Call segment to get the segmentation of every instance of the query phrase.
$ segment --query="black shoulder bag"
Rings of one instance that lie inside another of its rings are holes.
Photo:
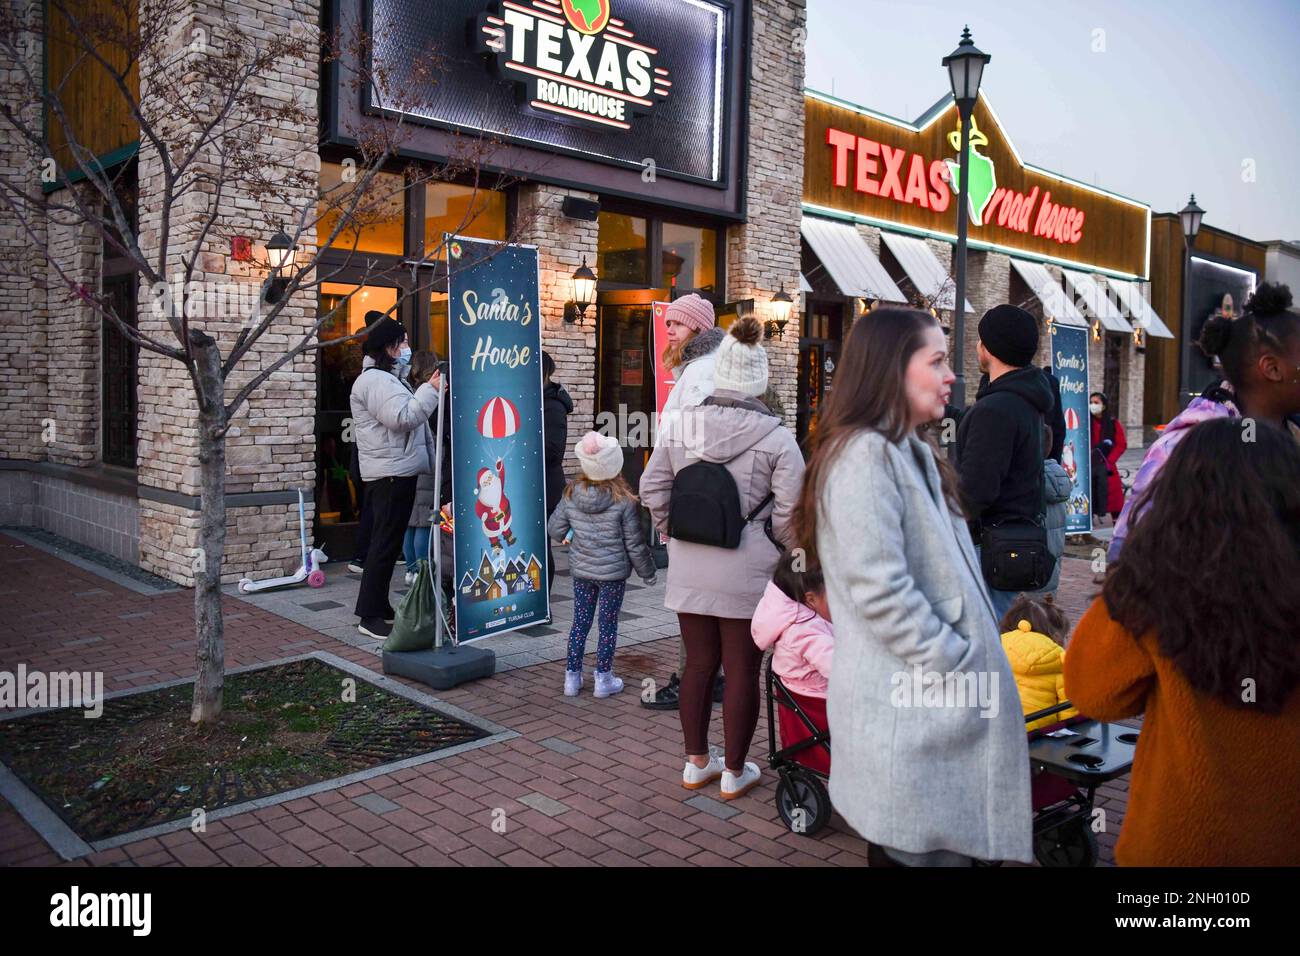
[[[998,590],[1025,592],[1041,590],[1050,581],[1056,560],[1049,552],[1046,524],[1046,500],[1043,468],[1040,463],[1038,471],[1040,493],[1038,514],[1033,519],[1011,516],[981,524],[981,569],[989,586]]]

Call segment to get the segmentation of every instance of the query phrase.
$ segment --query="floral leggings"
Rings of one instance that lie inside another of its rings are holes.
[[[594,581],[574,576],[573,580],[574,594],[574,617],[568,643],[567,670],[573,672],[581,671],[588,635],[599,604],[598,638],[596,668],[600,672],[610,672],[617,640],[618,620],[625,592],[625,581]]]

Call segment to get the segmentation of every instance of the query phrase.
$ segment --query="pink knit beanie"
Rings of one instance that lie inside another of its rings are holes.
[[[665,319],[676,321],[687,327],[699,332],[705,331],[715,326],[716,320],[714,309],[711,303],[697,294],[691,293],[672,302],[666,310]]]

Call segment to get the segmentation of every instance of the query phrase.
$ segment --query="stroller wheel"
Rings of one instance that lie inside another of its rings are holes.
[[[1098,846],[1087,816],[1081,816],[1034,836],[1034,856],[1043,867],[1089,868],[1096,865],[1098,857]]]
[[[782,775],[776,787],[776,805],[783,823],[794,833],[810,837],[821,829],[829,820],[832,810],[829,795],[821,778],[808,771],[794,770]]]

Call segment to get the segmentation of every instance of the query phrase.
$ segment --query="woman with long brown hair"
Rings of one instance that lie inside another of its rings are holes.
[[[1065,663],[1065,693],[1087,715],[1108,721],[1144,714],[1116,858],[1125,866],[1294,866],[1300,863],[1300,610],[1300,446],[1282,430],[1250,419],[1218,418],[1190,428],[1152,484],[1135,500],[1135,519],[1122,559],[1111,567],[1101,596],[1077,625]]]
[[[832,396],[822,413],[798,511],[799,533],[810,566],[821,566],[835,625],[836,647],[827,703],[834,754],[830,790],[835,809],[870,843],[869,860],[876,865],[962,866],[977,860],[1031,860],[1031,827],[1027,743],[1015,684],[1001,646],[993,609],[957,498],[954,475],[936,452],[926,426],[942,418],[953,380],[943,331],[932,316],[919,310],[885,308],[859,319],[848,336]]]

